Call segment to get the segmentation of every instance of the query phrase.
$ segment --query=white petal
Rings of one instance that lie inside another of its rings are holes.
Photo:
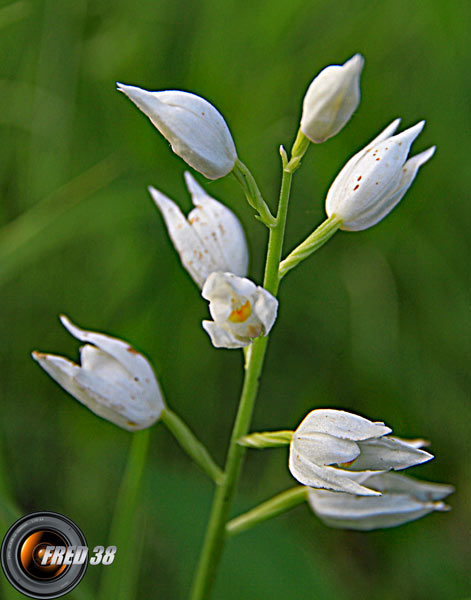
[[[73,336],[81,341],[91,343],[120,362],[122,366],[128,370],[131,375],[141,381],[158,386],[153,370],[148,361],[142,354],[137,351],[128,343],[122,340],[101,333],[84,330],[76,326],[65,316],[61,315],[60,319],[63,325]]]
[[[310,432],[300,433],[297,431],[293,433],[292,443],[293,452],[300,454],[308,460],[313,462],[320,466],[346,463],[354,460],[360,455],[360,449],[358,444],[354,441],[343,439],[324,433]]]
[[[124,380],[111,380],[105,379],[93,372],[81,369],[76,376],[76,384],[82,388],[88,399],[86,404],[92,411],[123,428],[132,431],[142,429],[150,426],[159,418],[163,409],[163,404],[155,403],[155,397],[144,393],[137,387],[132,387],[131,382]]]
[[[238,277],[231,273],[223,273],[222,275],[231,287],[235,295],[242,298],[252,299],[252,303],[256,299],[257,287],[251,280],[242,277]]]
[[[334,467],[326,466],[320,466],[313,462],[306,459],[302,454],[297,452],[292,443],[290,446],[289,465],[289,469],[294,478],[303,484],[312,487],[346,492],[351,494],[364,495],[380,495],[380,492],[361,485],[342,470]]]
[[[359,457],[351,467],[354,470],[374,469],[373,470],[393,468],[394,470],[398,470],[420,464],[433,458],[433,455],[425,451],[403,442],[391,436],[387,436],[378,439],[368,440],[360,442],[361,453]]]
[[[62,357],[53,355],[34,352],[33,357],[50,376],[70,394],[97,415],[106,419],[125,429],[132,431],[147,427],[154,423],[159,417],[163,407],[152,399],[150,403],[141,397],[130,398],[129,389],[111,383],[91,371],[86,371],[70,361]]]
[[[257,286],[256,299],[254,306],[254,311],[257,316],[263,325],[264,329],[264,335],[268,335],[276,319],[278,307],[278,300],[262,287]]]
[[[411,145],[425,125],[423,121],[393,137],[372,146],[362,157],[350,174],[342,180],[342,186],[336,189],[335,193],[329,190],[326,201],[327,213],[331,217],[334,213],[343,220],[342,228],[346,230],[354,230],[353,223],[360,219],[367,219],[372,210],[374,211],[378,205],[383,207],[383,201],[388,204],[387,200],[396,188],[401,176],[401,170],[406,160]]]
[[[133,381],[135,381],[129,371],[122,366],[117,360],[107,353],[104,352],[95,346],[89,345],[87,344],[80,349],[80,357],[81,367],[86,370],[94,372],[104,378],[117,380],[126,379]]]
[[[454,492],[453,486],[446,484],[440,484],[423,481],[407,476],[393,472],[375,476],[368,479],[368,484],[379,491],[385,493],[400,493],[415,497],[418,500],[425,502],[441,500]]]
[[[177,205],[170,199],[153,187],[148,187],[149,191],[154,201],[160,210],[167,226],[170,237],[176,249],[179,254],[183,265],[189,273],[197,285],[201,288],[210,273],[218,269],[218,264],[215,263],[212,256],[208,251],[197,234],[190,225]]]
[[[226,348],[230,349],[241,348],[249,345],[250,340],[244,340],[235,337],[233,333],[221,327],[212,321],[203,320],[202,325],[203,327],[210,337],[213,345],[217,348]]]
[[[326,211],[329,217],[335,212],[335,200],[345,188],[346,184],[345,182],[350,178],[352,172],[362,157],[371,150],[373,146],[387,139],[395,132],[402,119],[398,118],[389,125],[365,147],[353,156],[345,165],[336,177],[329,190],[326,200]]]
[[[333,527],[362,530],[366,531],[381,528],[393,527],[419,518],[435,510],[444,510],[444,503],[421,502],[403,494],[387,494],[377,497],[368,497],[310,489],[308,496],[309,503],[312,509],[323,522]]]
[[[210,311],[212,318],[216,321],[226,321],[231,313],[234,309],[234,303],[242,305],[248,301],[252,302],[252,299],[255,295],[257,289],[254,283],[245,278],[241,278],[229,273],[214,272],[210,274],[203,287],[201,296],[210,302]]]
[[[210,302],[209,308],[212,318],[216,321],[226,321],[233,310],[233,297],[232,288],[224,274],[220,272],[213,272],[208,277],[202,288],[202,297]]]
[[[80,369],[78,365],[63,357],[55,355],[38,352],[34,351],[31,355],[47,373],[62,387],[69,393],[84,403],[85,403],[86,398],[82,399],[78,397],[82,394],[82,390],[76,385],[75,377]]]
[[[427,150],[417,155],[406,161],[401,171],[399,179],[396,181],[394,189],[387,194],[382,201],[371,207],[369,211],[348,224],[348,228],[343,229],[348,230],[359,231],[371,227],[383,219],[401,200],[413,182],[420,166],[429,160],[434,153],[436,147],[432,147]]]
[[[187,186],[192,196],[193,203],[197,208],[189,216],[189,220],[203,214],[205,219],[195,220],[193,225],[201,239],[207,244],[215,245],[215,250],[221,258],[218,262],[218,270],[231,272],[239,276],[245,277],[247,273],[249,256],[247,244],[243,229],[238,219],[230,209],[207,194],[191,175],[188,171],[184,173]]]
[[[362,417],[345,411],[330,409],[317,409],[310,412],[301,423],[295,432],[300,435],[311,432],[326,433],[344,439],[357,441],[381,437],[391,432],[390,428],[386,426],[381,422],[372,422]]]

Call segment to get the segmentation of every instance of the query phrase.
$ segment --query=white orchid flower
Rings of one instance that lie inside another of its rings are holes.
[[[209,301],[209,310],[214,321],[203,321],[203,327],[209,335],[214,346],[226,348],[239,348],[247,346],[256,338],[262,334],[267,335],[275,322],[278,305],[278,301],[268,292],[248,279],[239,277],[231,273],[214,272],[207,279],[202,290],[202,296]]]
[[[306,93],[303,103],[303,109],[301,121],[301,131],[309,140],[315,143],[321,143],[338,133],[349,120],[360,102],[360,78],[365,59],[360,54],[356,54],[341,66],[337,65],[328,66],[319,73],[311,83]]]
[[[367,481],[368,487],[381,492],[381,496],[358,496],[347,493],[322,490],[310,488],[308,492],[308,501],[315,514],[326,524],[333,527],[367,531],[370,530],[397,526],[420,518],[434,511],[445,511],[450,509],[442,500],[455,490],[449,485],[426,482],[394,473],[386,473],[369,477]]]
[[[240,276],[247,275],[249,253],[245,236],[241,225],[234,213],[221,203],[209,196],[189,173],[185,171],[185,179],[195,207],[186,218],[178,207],[173,201],[153,187],[148,187],[154,201],[160,210],[167,226],[170,237],[181,259],[183,265],[197,285],[201,288],[209,275],[215,271],[228,271]]]
[[[148,360],[125,341],[100,333],[83,330],[72,324],[68,318],[61,316],[61,322],[74,337],[86,343],[80,350],[81,366],[61,356],[37,352],[33,352],[33,357],[46,372],[70,394],[96,414],[129,431],[133,431],[149,427],[158,420],[165,407],[161,391],[153,370]]]
[[[362,150],[351,158],[342,169],[329,189],[326,199],[326,212],[329,217],[335,216],[342,221],[341,229],[348,231],[359,231],[373,226],[385,217],[398,203],[411,185],[420,167],[432,157],[436,147],[430,148],[406,161],[410,147],[423,128],[426,121],[421,122],[397,135],[393,135],[401,121],[397,118],[378,136]]]
[[[425,443],[421,440],[408,441],[388,436],[392,430],[381,422],[372,422],[360,416],[340,410],[326,409],[318,409],[310,412],[301,423],[294,433],[290,445],[289,468],[293,476],[303,484],[312,487],[360,495],[381,495],[378,491],[362,485],[371,475],[391,470],[403,469],[430,460],[433,456],[418,447]]]
[[[149,91],[133,86],[117,83],[118,90],[124,93],[151,121],[160,132],[170,143],[173,151],[192,167],[209,179],[218,179],[228,174],[234,167],[237,157],[236,149],[230,132],[224,119],[214,106],[204,99],[194,94],[183,91],[174,90],[158,91]]]

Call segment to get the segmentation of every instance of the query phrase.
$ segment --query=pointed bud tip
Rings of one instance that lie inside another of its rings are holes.
[[[357,53],[349,59],[345,64],[344,66],[348,65],[354,67],[356,70],[361,71],[364,65],[365,61],[364,57],[361,53]]]
[[[64,327],[69,328],[70,324],[71,326],[72,324],[70,320],[66,315],[61,313],[60,315],[59,313],[59,319]]]
[[[184,173],[184,177],[185,181],[187,187],[191,194],[193,188],[196,186],[200,187],[198,183],[194,177],[190,172],[186,170]]]
[[[150,185],[147,188],[152,198],[152,199],[158,206],[160,209],[160,203],[163,202],[168,202],[168,201],[172,202],[168,197],[157,189]]]
[[[121,92],[126,94],[127,93],[126,90],[132,86],[127,85],[119,82],[116,82],[116,89]]]

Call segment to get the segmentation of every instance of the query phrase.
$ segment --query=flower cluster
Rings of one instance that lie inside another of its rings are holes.
[[[233,173],[260,219],[270,230],[264,288],[248,279],[249,255],[245,233],[236,215],[224,204],[210,196],[188,171],[184,176],[194,207],[186,218],[177,203],[153,187],[148,189],[161,214],[182,264],[208,302],[211,319],[201,321],[214,347],[232,349],[253,347],[246,364],[247,376],[244,393],[253,400],[266,346],[256,340],[271,333],[279,310],[276,295],[282,276],[326,242],[336,230],[359,231],[377,224],[398,204],[414,180],[420,167],[434,155],[434,146],[408,159],[410,148],[423,129],[424,120],[398,134],[398,118],[346,163],[331,185],[324,204],[328,219],[282,261],[281,256],[291,177],[311,143],[320,144],[337,134],[348,122],[360,103],[360,79],[365,59],[358,53],[342,65],[329,65],[314,78],[305,94],[299,128],[290,159],[282,146],[280,150],[283,163],[283,180],[278,214],[273,216],[248,168],[239,159],[231,133],[222,115],[210,102],[194,94],[178,90],[151,91],[119,83],[118,87],[151,121],[179,157],[208,179],[215,180]],[[309,413],[294,432],[284,431],[232,437],[230,455],[241,459],[241,453],[231,453],[237,443],[263,448],[290,443],[289,468],[314,512],[328,525],[365,530],[398,525],[430,513],[448,509],[442,500],[453,491],[452,486],[423,482],[393,472],[418,465],[433,458],[422,439],[407,440],[392,436],[390,427],[342,410],[318,409]],[[147,428],[160,419],[179,435],[186,450],[217,482],[227,486],[224,499],[230,502],[238,468],[233,468],[230,477],[220,471],[207,452],[166,405],[150,362],[125,341],[76,327],[65,316],[60,319],[71,335],[84,342],[80,366],[61,356],[34,352],[34,360],[70,394],[98,415],[129,431]],[[257,348],[259,352],[253,373],[249,362]]]

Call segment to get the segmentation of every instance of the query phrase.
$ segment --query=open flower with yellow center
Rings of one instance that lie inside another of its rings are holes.
[[[404,469],[430,460],[434,456],[419,448],[425,444],[424,440],[405,440],[390,436],[391,429],[381,422],[372,422],[362,417],[345,411],[330,409],[316,409],[308,414],[293,434],[290,446],[289,468],[292,474],[299,482],[310,487],[367,496],[376,496],[382,494],[369,486],[367,481],[370,476],[392,470]]]
[[[262,334],[267,335],[275,322],[279,302],[269,292],[245,278],[237,276],[231,273],[214,272],[207,279],[202,290],[202,296],[209,301],[209,310],[214,321],[203,321],[202,326],[210,336],[212,342],[215,347],[231,348],[238,348],[245,347]]]

